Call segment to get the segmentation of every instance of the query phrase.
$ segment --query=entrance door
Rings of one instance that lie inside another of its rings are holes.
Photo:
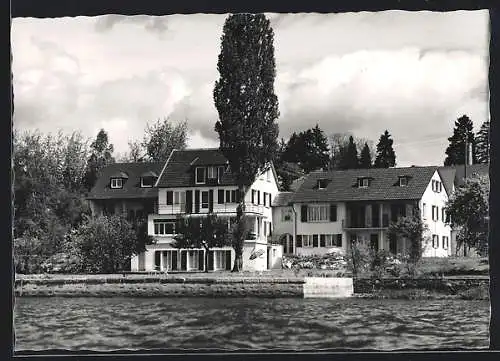
[[[283,250],[284,254],[293,254],[293,236],[288,234],[286,234],[281,237],[281,242],[280,242],[283,247]]]
[[[371,234],[370,237],[370,245],[372,250],[377,251],[379,250],[379,245],[378,240],[379,242],[378,235],[379,234]]]

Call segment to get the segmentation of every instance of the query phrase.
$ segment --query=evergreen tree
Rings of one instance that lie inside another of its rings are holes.
[[[91,154],[87,162],[87,167],[84,182],[87,190],[90,190],[94,185],[98,177],[98,173],[100,169],[107,165],[115,162],[115,161],[112,155],[113,151],[113,145],[109,143],[108,136],[104,129],[101,129],[97,135],[96,139],[91,144]]]
[[[396,164],[396,156],[393,147],[393,139],[391,139],[391,136],[387,130],[380,136],[379,141],[377,145],[377,153],[374,165],[375,168],[385,168],[394,167]]]
[[[360,155],[360,160],[359,162],[360,168],[371,168],[372,166],[372,161],[371,156],[370,149],[367,143],[365,143]]]
[[[446,150],[446,154],[447,156],[444,162],[445,167],[446,166],[465,164],[466,144],[466,137],[468,144],[472,144],[472,150],[473,156],[472,163],[475,163],[474,158],[475,146],[475,142],[473,130],[473,124],[471,120],[466,114],[456,120],[452,136],[448,138],[449,144]]]
[[[244,196],[248,188],[254,181],[259,172],[267,168],[273,160],[278,150],[277,138],[278,134],[278,126],[275,120],[279,117],[278,100],[274,91],[275,69],[274,46],[274,34],[269,21],[263,14],[233,14],[226,19],[221,40],[221,50],[218,60],[218,70],[221,77],[215,82],[214,95],[214,102],[219,115],[215,128],[219,135],[221,150],[229,161],[231,171],[235,176],[240,196],[237,212],[237,224],[240,224],[239,229],[244,229],[241,223],[244,219]],[[240,271],[242,264],[243,243],[247,232],[234,232],[233,246],[236,256],[233,271]]]
[[[283,155],[284,160],[291,163],[298,163],[304,172],[308,173],[314,170],[326,168],[328,167],[329,159],[329,153],[328,140],[317,124],[315,127],[299,133],[300,134],[293,133],[290,138]]]
[[[490,141],[490,135],[489,137],[490,129],[490,121],[485,121],[482,125],[476,136],[476,146],[475,151],[476,159],[477,163],[489,163]]]
[[[341,150],[340,154],[341,158],[339,164],[339,168],[344,170],[347,169],[355,169],[359,167],[359,162],[357,149],[353,136],[350,136],[349,141],[345,150]]]

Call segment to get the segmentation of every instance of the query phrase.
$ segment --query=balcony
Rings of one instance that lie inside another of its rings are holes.
[[[343,219],[342,222],[342,228],[348,230],[360,230],[364,229],[369,230],[378,230],[385,229],[389,227],[389,219],[385,214],[381,223],[379,219],[373,219],[371,223],[364,221],[347,220]]]
[[[205,208],[203,205],[205,204],[201,204],[198,212],[195,211],[194,203],[191,207],[187,207],[186,204],[174,204],[170,205],[164,204],[158,204],[158,214],[209,214],[209,206],[207,203]],[[213,213],[220,214],[235,214],[236,212],[237,204],[235,203],[220,204],[214,203],[213,206]],[[269,209],[270,208],[263,205],[257,205],[249,203],[245,203],[245,214],[253,214],[262,215],[265,209]]]

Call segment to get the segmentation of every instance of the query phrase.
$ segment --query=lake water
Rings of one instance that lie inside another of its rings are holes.
[[[180,349],[195,350],[199,349],[238,350],[305,350],[362,349],[393,350],[483,349],[488,347],[489,302],[485,301],[462,301],[426,300],[422,301],[347,299],[270,299],[248,298],[233,299],[208,298],[17,298],[14,313],[15,351],[57,349],[102,351],[134,349]]]

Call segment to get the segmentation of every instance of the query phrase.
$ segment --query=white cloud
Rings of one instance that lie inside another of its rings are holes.
[[[348,131],[376,142],[386,128],[393,134],[399,164],[442,163],[447,140],[457,116],[468,113],[477,128],[488,117],[487,96],[488,11],[443,13],[390,11],[373,13],[319,14],[273,14],[270,19],[274,27],[277,70],[275,88],[280,104],[280,135],[286,137],[293,131],[300,131],[318,123],[327,133]],[[217,65],[222,27],[226,15],[195,14],[158,17],[126,17],[113,15],[95,18],[84,17],[53,19],[13,19],[12,36],[15,107],[14,126],[23,129],[37,128],[53,132],[60,128],[66,131],[81,130],[85,136],[95,137],[97,128],[104,126],[118,152],[126,152],[128,139],[141,139],[146,122],[165,117],[175,120],[187,120],[190,131],[189,146],[218,146],[218,138],[213,128],[218,115],[213,102],[213,85],[218,76]]]

